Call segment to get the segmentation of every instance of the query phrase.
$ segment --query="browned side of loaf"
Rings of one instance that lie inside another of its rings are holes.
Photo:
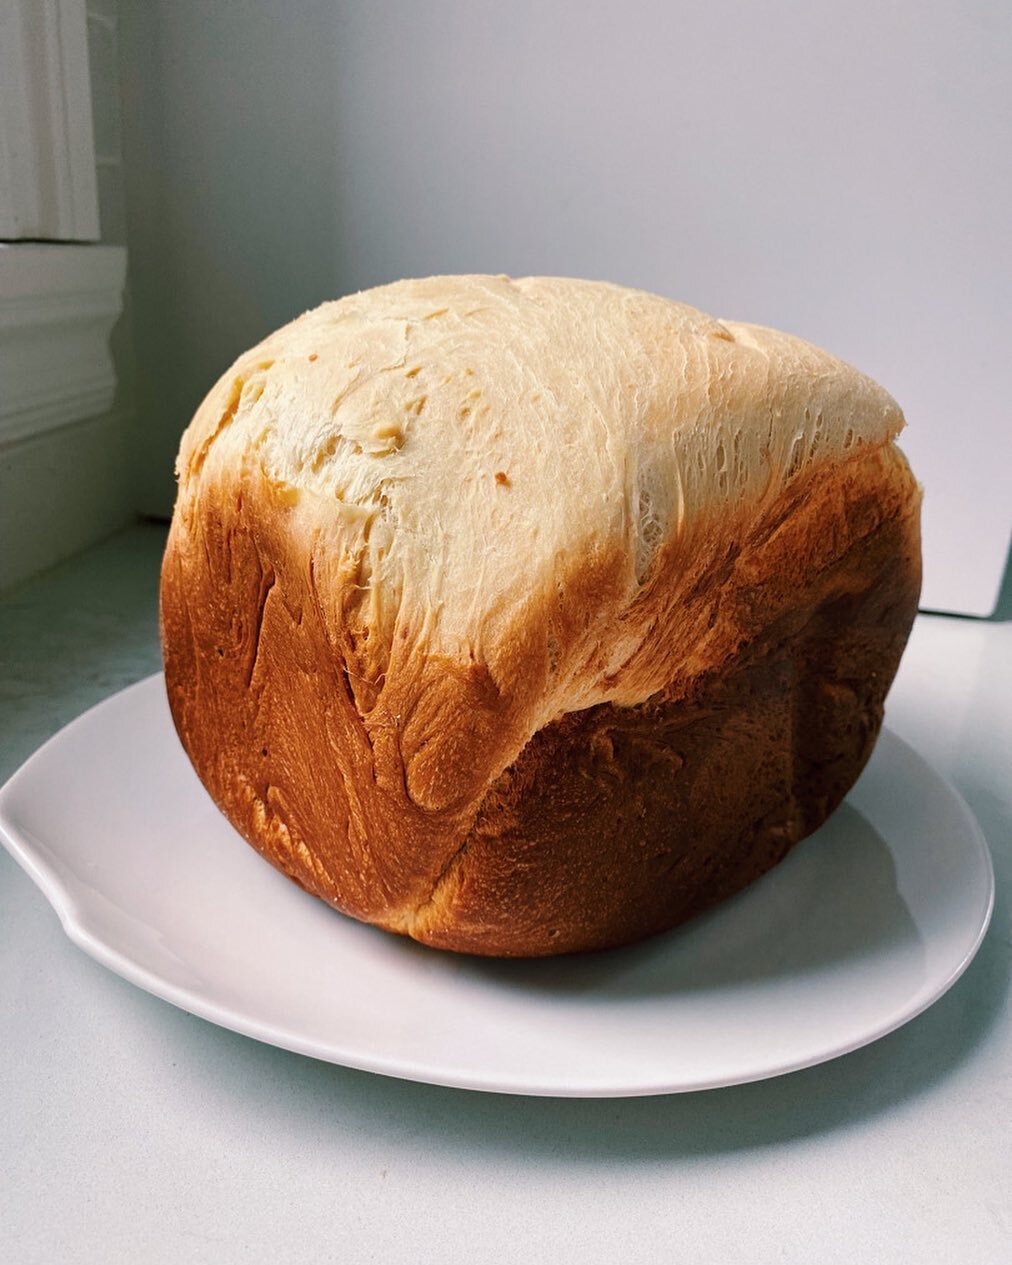
[[[162,574],[162,616],[168,696],[179,735],[205,785],[237,829],[279,870],[345,912],[444,948],[499,956],[546,955],[627,943],[673,926],[756,879],[832,812],[866,764],[881,723],[883,706],[915,613],[920,581],[917,487],[899,450],[891,444],[804,477],[731,542],[725,527],[694,540],[691,557],[668,556],[671,577],[661,618],[669,629],[670,685],[638,707],[602,705],[561,717],[535,734],[510,768],[491,784],[474,784],[474,748],[496,743],[498,696],[478,665],[445,664],[460,735],[452,771],[463,790],[447,809],[422,808],[408,794],[397,730],[403,718],[388,714],[385,733],[359,715],[349,670],[355,647],[336,641],[314,578],[312,549],[286,536],[282,517],[257,505],[267,493],[248,469],[235,489],[211,489],[176,515]]]

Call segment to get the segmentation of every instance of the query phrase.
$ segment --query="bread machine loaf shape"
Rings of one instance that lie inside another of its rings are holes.
[[[243,354],[204,400],[180,444],[177,501],[161,577],[161,626],[168,697],[178,734],[203,784],[235,828],[274,866],[343,913],[442,948],[496,956],[539,956],[621,945],[670,928],[756,880],[834,811],[869,758],[916,607],[920,584],[919,489],[895,440],[904,418],[889,394],[852,368],[794,336],[710,316],[667,299],[608,284],[559,278],[462,276],[402,281],[320,305]]]

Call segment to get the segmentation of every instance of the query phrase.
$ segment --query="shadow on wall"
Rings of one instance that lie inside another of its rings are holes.
[[[174,498],[173,467],[179,436],[203,396],[237,354],[298,313],[334,295],[340,224],[336,222],[337,146],[334,133],[336,7],[325,0],[302,0],[295,15],[268,0],[244,4],[239,22],[232,6],[177,0],[172,4],[122,5],[120,35],[130,276],[138,371],[137,508],[148,516],[168,517]]]

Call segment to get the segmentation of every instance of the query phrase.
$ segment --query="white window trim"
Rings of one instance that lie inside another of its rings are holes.
[[[14,443],[106,412],[114,401],[116,378],[108,337],[121,312],[126,268],[126,249],[90,243],[100,236],[85,0],[0,0],[0,444]]]
[[[95,240],[100,236],[88,59],[87,18],[84,0],[0,0],[0,239]]]
[[[95,416],[111,408],[116,386],[116,374],[109,348],[109,335],[121,311],[126,268],[126,248],[115,246],[18,243],[0,246],[0,433],[0,444],[25,439],[64,425]]]

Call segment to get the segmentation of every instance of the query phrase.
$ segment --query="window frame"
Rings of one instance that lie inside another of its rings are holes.
[[[0,0],[0,240],[98,241],[100,234],[85,0]]]

